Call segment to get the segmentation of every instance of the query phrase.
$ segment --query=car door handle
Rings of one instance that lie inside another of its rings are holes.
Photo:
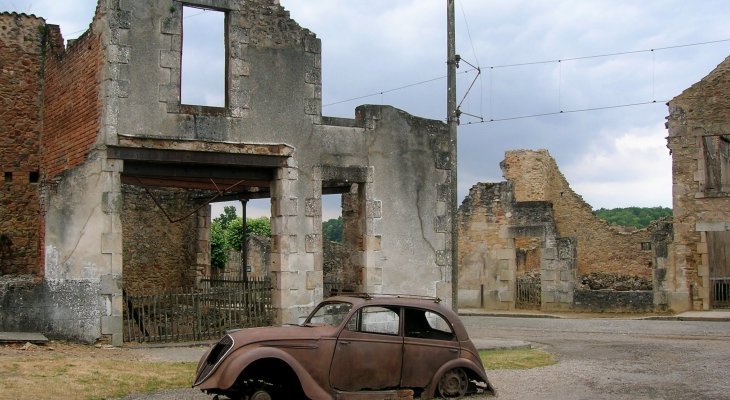
[[[454,353],[458,353],[458,349],[449,349],[450,352]]]
[[[348,345],[351,343],[348,341],[339,341],[338,343],[342,345]]]

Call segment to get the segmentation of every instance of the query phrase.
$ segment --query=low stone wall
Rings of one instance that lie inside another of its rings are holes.
[[[69,280],[52,282],[40,281],[30,275],[6,276],[0,278],[0,331],[19,332],[40,332],[52,339],[59,338],[91,343],[97,340],[101,335],[99,320],[105,310],[99,294],[99,284],[94,282]]]
[[[574,291],[574,297],[573,310],[581,312],[650,312],[654,311],[653,296],[653,291],[649,290],[626,291],[606,290],[592,290],[578,289]]]

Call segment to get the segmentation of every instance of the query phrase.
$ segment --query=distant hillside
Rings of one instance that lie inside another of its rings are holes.
[[[612,224],[623,226],[632,226],[640,229],[647,227],[649,223],[663,217],[672,216],[672,209],[664,207],[651,207],[647,208],[637,207],[629,207],[627,208],[619,208],[609,209],[601,208],[593,212],[596,216]]]

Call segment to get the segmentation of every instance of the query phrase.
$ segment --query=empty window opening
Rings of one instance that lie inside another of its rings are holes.
[[[39,181],[39,172],[37,171],[33,171],[29,173],[29,182],[32,183],[38,183]]]
[[[365,263],[365,217],[364,184],[354,183],[334,183],[336,189],[323,187],[323,193],[332,190],[341,194],[326,195],[322,197],[323,233],[323,267],[324,277],[323,292],[325,296],[338,292],[356,292],[365,290],[363,279]]]
[[[342,291],[343,281],[343,268],[345,260],[345,249],[343,245],[343,229],[342,208],[341,204],[342,200],[342,195],[338,194],[322,195],[322,235],[323,257],[323,293],[325,298],[333,292]]]
[[[4,172],[4,178],[5,182],[12,182],[13,178],[13,173],[11,172]]]
[[[705,164],[706,179],[705,186],[705,191],[711,193],[725,193],[730,192],[730,135],[722,135],[718,136],[707,136],[703,137],[703,145]]]
[[[181,77],[181,103],[185,104],[218,107],[225,107],[226,103],[225,87],[226,55],[225,24],[225,13],[220,11],[184,6],[183,11],[183,35]]]
[[[269,275],[271,258],[271,204],[269,198],[240,201],[234,201],[215,203],[211,204],[211,231],[210,235],[211,249],[211,262],[210,275],[218,279],[237,280],[263,279]],[[245,228],[243,222],[244,214],[246,222]]]

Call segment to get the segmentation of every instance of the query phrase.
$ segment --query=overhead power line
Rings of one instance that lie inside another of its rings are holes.
[[[714,44],[726,42],[730,42],[730,38],[723,39],[660,47],[646,49],[617,52],[565,58],[559,58],[547,60],[507,64],[500,64],[484,67],[491,69],[506,68],[562,62],[624,55],[651,52],[681,48]],[[367,94],[328,103],[322,106],[326,107],[341,104],[402,90],[440,80],[445,79],[446,75],[436,77],[400,86]],[[475,68],[459,72],[459,74],[464,74],[478,70]],[[646,103],[636,103],[640,105]],[[551,115],[554,113],[548,113],[547,115]],[[518,117],[522,119],[528,117]],[[497,121],[497,119],[493,119],[492,121]],[[647,104],[653,103],[649,101]]]
[[[579,109],[565,110],[543,113],[530,114],[518,116],[487,119],[464,123],[461,125],[467,125],[506,121],[530,118],[563,114],[584,112],[604,110],[630,107],[655,104],[665,104],[670,100],[662,100],[660,101],[654,100],[651,101],[604,106]]]

